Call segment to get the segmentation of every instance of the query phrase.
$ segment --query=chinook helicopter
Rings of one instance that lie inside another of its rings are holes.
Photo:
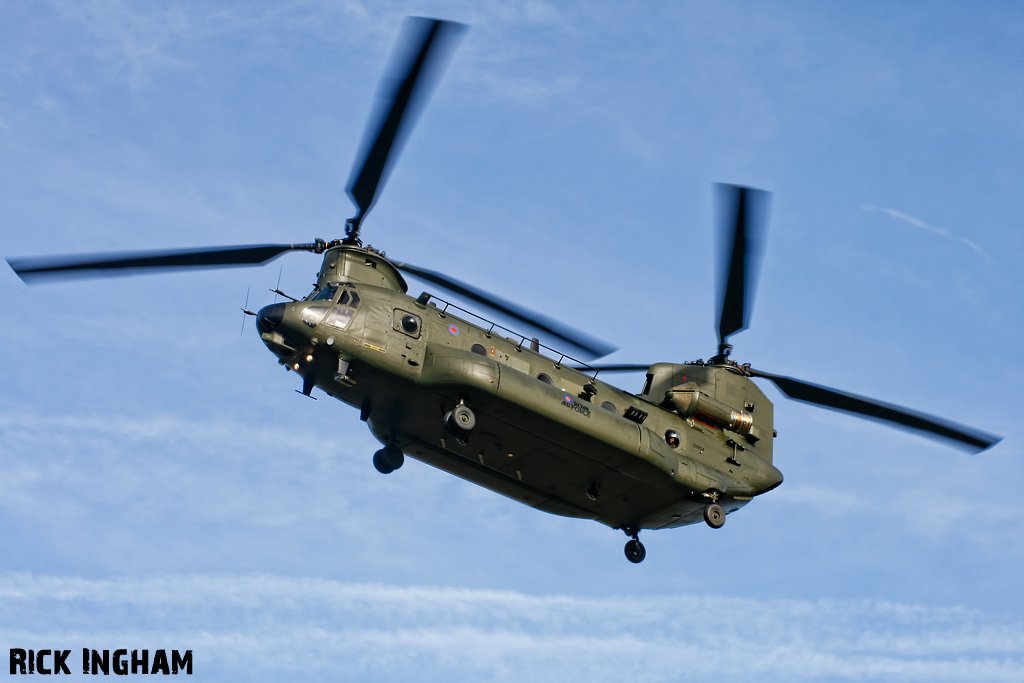
[[[373,206],[429,81],[462,30],[462,25],[431,19],[410,19],[395,58],[399,76],[377,119],[373,117],[347,189],[358,211],[346,224],[345,238],[301,244],[262,245],[192,250],[10,259],[8,264],[27,284],[58,277],[108,276],[164,269],[262,265],[289,251],[308,251],[324,256],[313,291],[302,299],[271,289],[286,300],[255,311],[257,333],[279,364],[302,380],[301,393],[310,397],[314,388],[356,409],[383,447],[373,455],[373,466],[385,475],[400,469],[407,455],[544,512],[593,520],[626,533],[625,557],[637,564],[647,555],[639,531],[704,523],[721,529],[728,515],[784,482],[773,460],[773,405],[752,379],[767,379],[789,398],[894,424],[976,451],[991,447],[999,438],[909,410],[754,368],[731,359],[729,337],[747,327],[753,283],[752,273],[766,213],[768,194],[751,188],[720,186],[725,215],[721,230],[727,246],[719,297],[718,350],[710,360],[646,365],[591,365],[428,293],[411,296],[404,272],[530,326],[589,361],[615,350],[603,342],[447,276],[394,259],[361,242],[361,225]],[[598,379],[602,372],[646,371],[644,389],[635,395]]]

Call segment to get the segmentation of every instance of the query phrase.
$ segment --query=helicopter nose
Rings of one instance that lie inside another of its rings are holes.
[[[283,318],[285,309],[285,303],[279,303],[264,307],[257,313],[257,326],[260,331],[264,333],[271,333],[279,325]]]

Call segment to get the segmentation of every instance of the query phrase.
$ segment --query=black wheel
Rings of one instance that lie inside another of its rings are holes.
[[[386,445],[381,450],[374,454],[374,465],[381,474],[389,474],[397,469],[406,463],[406,456],[401,451],[398,446],[392,444]]]
[[[382,456],[385,451],[381,450],[374,454],[374,465],[381,474],[391,474],[394,470],[387,466],[387,464]]]
[[[389,467],[391,471],[401,468],[405,460],[403,452],[397,445],[389,444],[379,451],[382,463]]]
[[[476,425],[476,420],[475,415],[472,410],[463,404],[458,404],[451,412],[447,414],[445,419],[448,429],[454,434],[459,434],[471,431]]]
[[[724,524],[726,520],[726,513],[718,504],[710,504],[704,508],[704,521],[712,528],[721,528]]]
[[[624,551],[627,558],[632,563],[637,564],[645,560],[646,552],[644,545],[638,539],[634,539],[627,542],[625,545]]]

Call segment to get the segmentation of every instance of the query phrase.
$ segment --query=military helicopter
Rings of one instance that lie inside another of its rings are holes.
[[[287,300],[252,312],[261,339],[283,367],[301,378],[303,394],[310,397],[314,388],[356,409],[383,447],[372,456],[375,469],[386,474],[400,469],[407,455],[544,512],[593,520],[626,533],[625,557],[637,564],[647,555],[638,535],[642,529],[666,529],[703,522],[721,529],[728,515],[784,482],[773,461],[773,405],[752,379],[766,378],[790,398],[912,429],[977,452],[992,446],[999,438],[909,410],[754,368],[731,359],[729,337],[747,327],[753,283],[752,272],[763,230],[768,194],[751,188],[722,186],[720,192],[727,214],[721,228],[727,247],[719,300],[718,350],[710,360],[646,365],[591,365],[426,292],[413,298],[402,273],[410,274],[539,330],[587,361],[615,350],[603,342],[440,273],[391,258],[361,241],[361,226],[375,202],[431,75],[463,26],[435,19],[410,19],[395,58],[400,79],[371,125],[347,188],[358,212],[346,224],[345,238],[301,244],[276,244],[191,250],[9,259],[11,268],[28,284],[57,277],[106,276],[164,269],[260,265],[290,251],[310,251],[324,256],[313,291],[300,299],[272,289]],[[597,378],[603,372],[646,371],[644,387],[636,396]]]

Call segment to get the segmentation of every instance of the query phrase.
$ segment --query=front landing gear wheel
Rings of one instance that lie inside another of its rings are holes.
[[[400,448],[391,444],[377,451],[373,457],[373,463],[375,468],[382,474],[388,474],[400,468],[404,463],[404,455]]]
[[[644,545],[637,539],[632,539],[625,544],[624,552],[629,561],[635,564],[642,562],[645,558],[646,552]]]
[[[712,528],[718,529],[722,527],[726,520],[726,513],[718,504],[711,504],[705,507],[703,516],[706,523]]]

